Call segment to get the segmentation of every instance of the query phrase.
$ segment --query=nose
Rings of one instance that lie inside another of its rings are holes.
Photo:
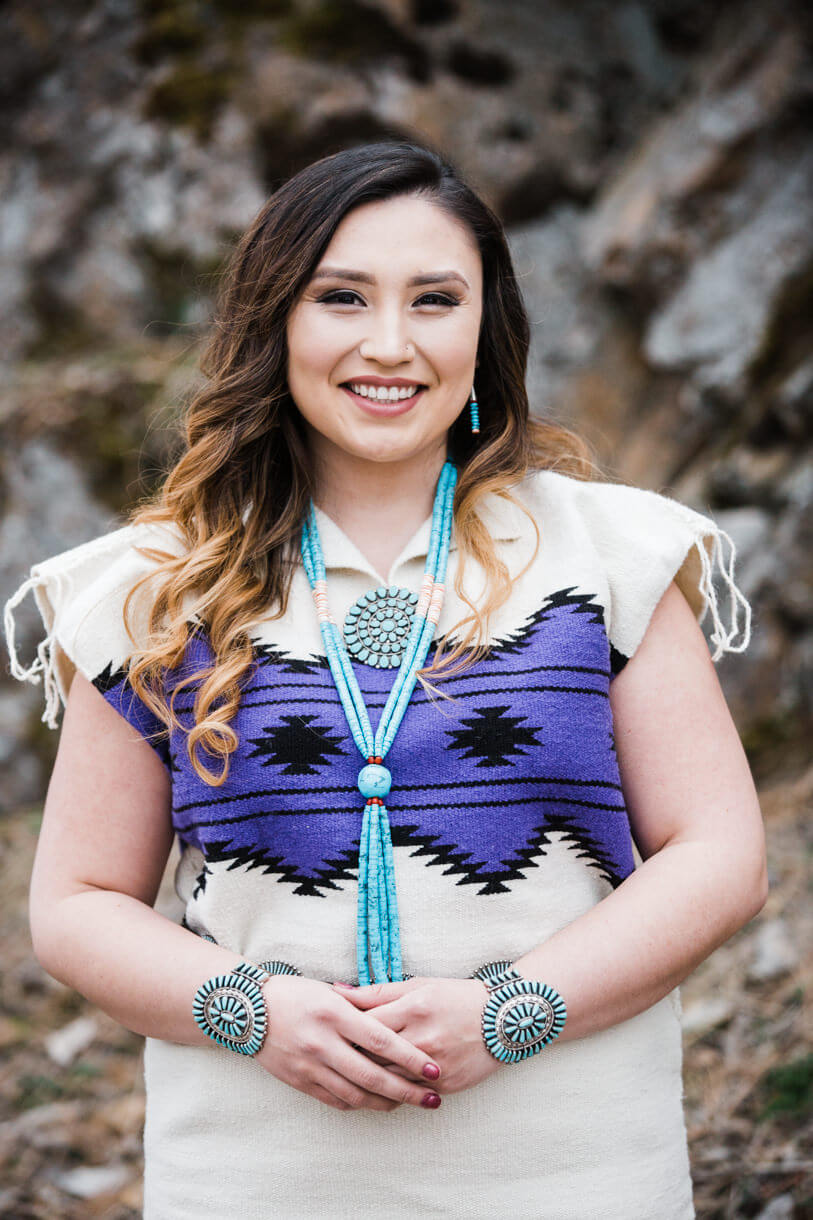
[[[377,361],[383,365],[399,364],[413,356],[415,350],[408,338],[408,328],[400,310],[396,309],[391,311],[381,311],[376,318],[372,319],[370,332],[360,345],[359,351],[363,358]]]

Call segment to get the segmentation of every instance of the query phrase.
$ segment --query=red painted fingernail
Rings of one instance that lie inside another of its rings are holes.
[[[426,1108],[438,1108],[441,1104],[441,1099],[439,1095],[433,1092],[425,1094],[420,1104]]]
[[[353,988],[358,986],[357,984],[338,980],[334,980],[334,985],[336,986],[348,988]]]
[[[440,1069],[435,1063],[426,1063],[422,1070],[423,1075],[428,1078],[433,1080],[438,1078],[440,1074]]]

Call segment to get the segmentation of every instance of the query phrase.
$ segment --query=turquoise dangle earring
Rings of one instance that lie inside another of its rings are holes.
[[[474,384],[473,383],[469,403],[471,426],[471,430],[472,434],[479,434],[480,430],[479,419],[479,406],[476,397]]]

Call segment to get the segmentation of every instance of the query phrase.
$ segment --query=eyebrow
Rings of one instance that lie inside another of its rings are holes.
[[[366,284],[372,284],[376,282],[374,277],[366,273],[349,269],[334,267],[322,267],[314,272],[312,279],[331,278],[338,278]],[[453,270],[443,270],[435,272],[422,272],[410,278],[406,284],[411,287],[420,285],[456,281],[468,288],[468,282],[457,272]]]

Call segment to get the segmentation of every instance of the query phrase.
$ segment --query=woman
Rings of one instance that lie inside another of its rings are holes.
[[[391,142],[352,148],[306,167],[273,195],[234,251],[204,367],[210,379],[188,409],[187,447],[156,498],[121,529],[36,565],[5,611],[13,672],[46,684],[48,723],[66,700],[60,746],[48,794],[31,890],[32,941],[41,964],[146,1039],[145,1213],[148,1220],[200,1217],[439,1216],[668,1220],[694,1216],[682,1104],[678,983],[760,909],[767,897],[764,840],[758,798],[711,661],[748,643],[750,617],[714,521],[662,495],[597,479],[585,445],[566,429],[530,417],[524,379],[530,331],[504,235],[496,218],[432,150]],[[14,657],[12,607],[33,587],[49,633],[28,671]],[[185,910],[180,926],[151,909],[175,833],[182,851],[175,884]],[[734,619],[726,632],[710,577],[719,560]],[[711,612],[713,659],[697,620]]]

